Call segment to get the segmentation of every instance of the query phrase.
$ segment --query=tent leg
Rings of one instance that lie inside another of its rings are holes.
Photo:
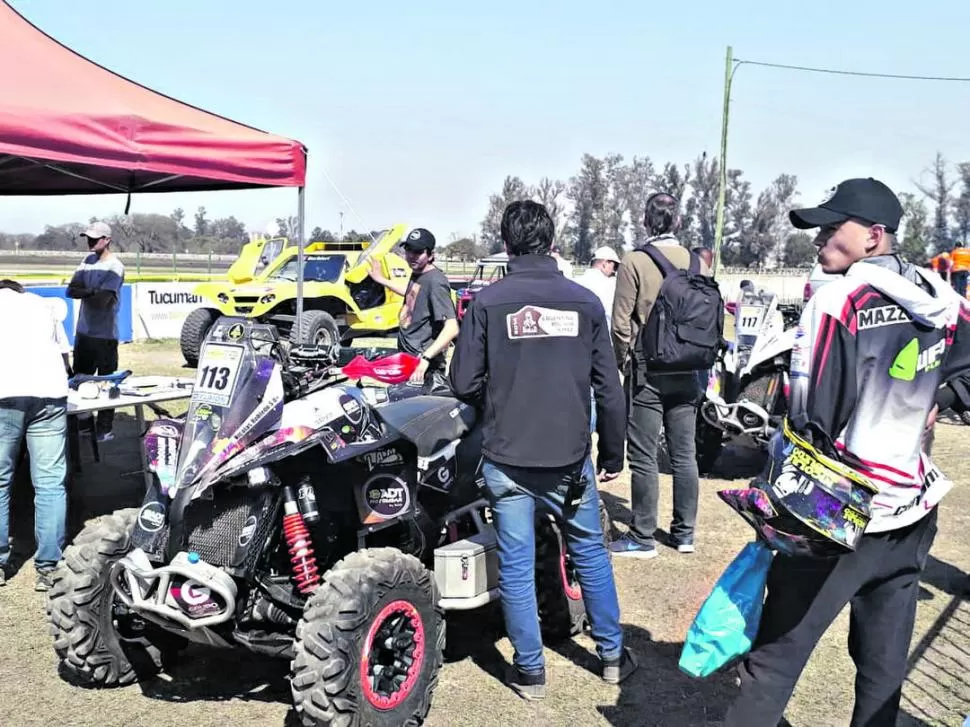
[[[296,312],[296,317],[294,321],[294,327],[297,327],[302,316],[304,307],[303,293],[304,271],[304,223],[305,201],[305,188],[301,186],[298,190],[297,233],[298,251],[298,270],[296,290],[297,291]]]

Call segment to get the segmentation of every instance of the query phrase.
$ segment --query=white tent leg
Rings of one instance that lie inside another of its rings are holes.
[[[304,223],[305,201],[305,188],[301,186],[298,189],[297,235],[298,249],[298,272],[296,284],[297,297],[296,306],[296,317],[294,321],[294,327],[298,326],[303,313],[304,304],[303,295],[304,269]]]

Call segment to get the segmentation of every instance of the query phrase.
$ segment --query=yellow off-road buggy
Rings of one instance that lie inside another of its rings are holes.
[[[274,324],[292,343],[326,345],[338,342],[349,343],[353,338],[373,335],[384,336],[396,332],[403,298],[373,281],[368,274],[372,259],[380,260],[385,275],[390,278],[407,278],[411,271],[403,256],[392,251],[409,228],[401,223],[383,232],[372,242],[310,242],[304,249],[303,315],[296,321],[297,245],[284,238],[255,241],[246,245],[228,273],[228,281],[202,283],[193,291],[211,304],[190,313],[183,324],[180,340],[181,350],[187,364],[193,368],[197,365],[202,343],[210,327],[221,315],[246,317]]]

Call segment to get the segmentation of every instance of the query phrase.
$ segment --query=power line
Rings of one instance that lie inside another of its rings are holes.
[[[956,82],[970,82],[970,77],[929,76],[885,73],[853,71],[783,64],[735,59],[737,66],[745,64],[758,66],[837,75],[893,79],[927,81]]]

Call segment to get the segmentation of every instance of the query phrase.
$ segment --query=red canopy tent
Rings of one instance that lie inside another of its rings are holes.
[[[51,38],[4,2],[0,6],[0,65],[8,70],[0,75],[0,195],[25,195],[184,191],[305,185],[306,149],[301,143],[252,128],[167,97],[99,66]]]
[[[115,73],[83,57],[37,28],[4,1],[0,3],[0,67],[8,69],[0,75],[0,195],[55,195],[218,190],[266,187],[298,187],[299,249],[302,258],[306,149],[302,143],[250,127],[165,96]],[[298,275],[298,313],[302,310],[302,263]]]

